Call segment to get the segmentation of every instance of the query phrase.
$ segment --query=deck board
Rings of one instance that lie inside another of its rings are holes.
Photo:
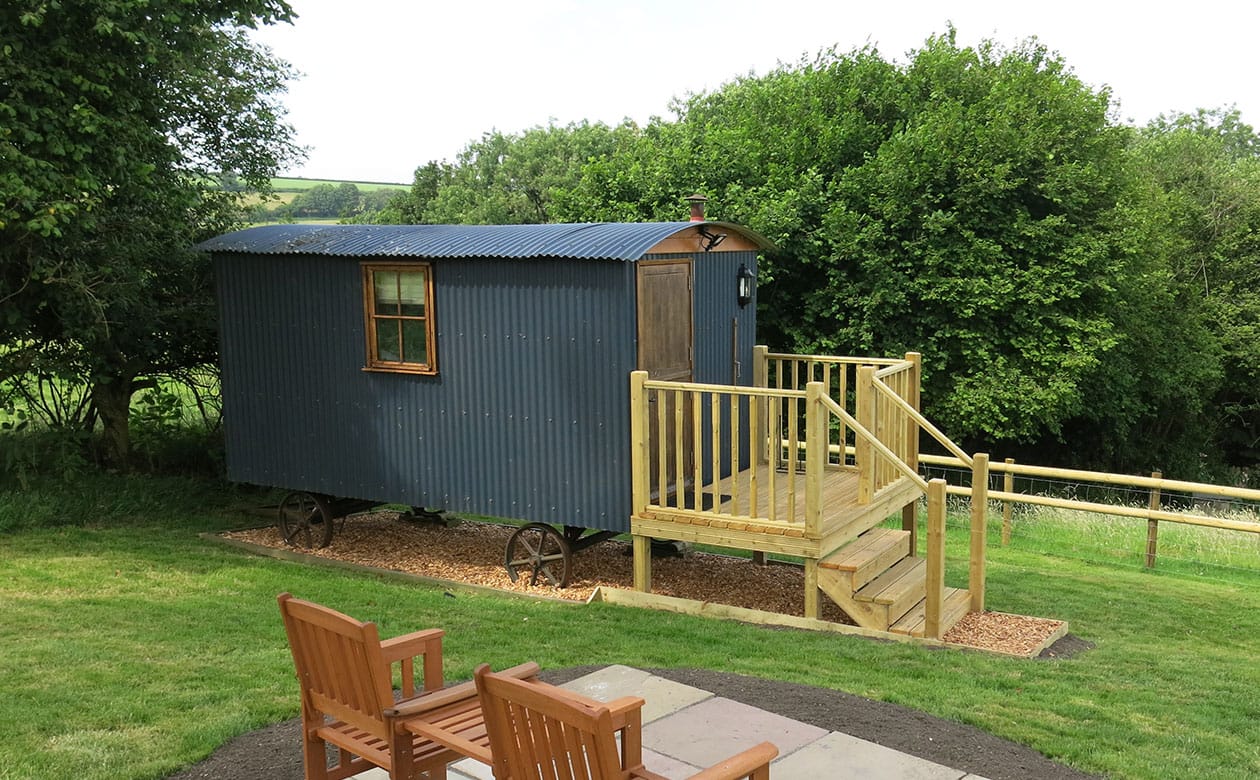
[[[733,493],[730,476],[704,487],[705,492],[719,491],[722,499],[717,510],[724,514],[770,518],[782,522],[803,523],[805,518],[806,494],[806,481],[804,472],[797,472],[794,476],[785,470],[777,470],[773,477],[775,490],[773,512],[770,503],[771,474],[769,464],[762,464],[753,469],[746,469],[738,474],[738,491]],[[828,470],[823,471],[821,496],[823,527],[827,527],[830,521],[857,506],[858,474],[852,470]],[[750,481],[754,476],[757,487],[757,501],[755,507],[750,506]]]

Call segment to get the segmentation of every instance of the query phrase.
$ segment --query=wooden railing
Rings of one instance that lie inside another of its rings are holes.
[[[921,416],[917,413],[919,364],[917,354],[898,360],[772,354],[758,346],[757,386],[748,387],[650,380],[643,371],[631,374],[634,510],[662,509],[747,518],[798,525],[812,535],[818,533],[820,492],[818,488],[825,469],[856,471],[859,476],[859,503],[867,503],[882,488],[905,476],[925,485],[917,473],[917,445]]]
[[[808,506],[810,491],[803,489],[809,469],[764,470],[764,485],[754,463],[767,457],[767,430],[780,430],[783,414],[808,413],[806,391],[683,383],[648,380],[645,372],[631,373],[631,435],[636,448],[633,454],[633,503],[636,514],[651,509],[667,509],[723,517],[740,517],[792,525],[817,532],[817,507]],[[793,442],[806,442],[805,432],[793,427]],[[719,511],[720,504],[730,502],[726,512]]]
[[[860,423],[870,436],[861,438],[845,419],[835,415],[827,428],[826,467],[847,468],[860,472],[859,503],[868,503],[876,492],[898,478],[901,472],[896,460],[917,468],[918,437],[921,424],[931,425],[918,414],[920,359],[918,353],[908,353],[904,359],[890,359],[770,353],[763,346],[755,349],[755,384],[763,387],[794,391],[803,389],[811,382],[821,383],[823,394]],[[775,429],[780,431],[780,448],[771,447],[769,455],[780,468],[785,468],[790,460],[802,461],[805,449],[796,431],[803,414],[794,401],[776,418],[783,428],[769,428],[772,441]],[[870,444],[875,441],[883,443],[894,455],[880,455]]]

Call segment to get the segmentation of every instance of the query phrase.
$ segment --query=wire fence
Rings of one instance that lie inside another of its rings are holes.
[[[1260,502],[1232,498],[1163,491],[1131,486],[990,472],[988,489],[1095,504],[1156,509],[1231,520],[1255,527],[1255,532],[1206,527],[1167,520],[1152,520],[1102,512],[1036,506],[1019,502],[990,500],[988,518],[989,544],[1119,567],[1163,572],[1233,583],[1255,583],[1260,581]],[[962,467],[924,464],[919,469],[926,479],[942,478],[951,486],[970,489],[972,471]],[[969,524],[969,502],[965,497],[951,496],[946,529],[966,534]]]

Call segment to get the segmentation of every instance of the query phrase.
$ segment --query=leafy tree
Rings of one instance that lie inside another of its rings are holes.
[[[361,194],[357,186],[351,182],[342,182],[338,184],[320,183],[297,195],[283,211],[296,218],[334,218],[352,215],[361,209]]]
[[[1161,117],[1145,127],[1134,144],[1133,162],[1149,188],[1147,204],[1169,237],[1167,249],[1168,285],[1178,293],[1182,308],[1197,312],[1203,327],[1211,334],[1211,347],[1219,363],[1220,384],[1206,395],[1208,417],[1200,424],[1217,435],[1215,445],[1206,451],[1219,451],[1232,466],[1251,466],[1260,460],[1260,322],[1260,138],[1251,127],[1242,122],[1236,110],[1200,110],[1194,113]]]
[[[277,167],[298,155],[278,102],[289,68],[247,39],[249,27],[291,19],[291,8],[280,0],[78,0],[74,2],[16,2],[0,6],[0,304],[0,381],[39,363],[80,379],[90,390],[94,413],[104,425],[107,458],[121,465],[127,455],[130,396],[157,373],[206,361],[214,355],[214,327],[205,258],[188,251],[192,241],[227,228],[240,213],[236,194],[212,190],[213,181],[229,172],[255,190],[266,191]]]
[[[1114,244],[1115,209],[1123,190],[1126,132],[1110,124],[1108,94],[1087,88],[1058,57],[1033,40],[1006,51],[991,42],[972,49],[957,46],[952,32],[929,39],[904,67],[887,62],[871,47],[838,56],[835,52],[759,77],[745,77],[676,106],[677,120],[649,126],[634,151],[589,165],[578,196],[565,204],[598,203],[583,214],[603,218],[678,218],[677,194],[699,188],[715,200],[722,218],[742,222],[779,242],[781,251],[763,267],[760,319],[764,337],[781,348],[851,354],[895,354],[912,348],[926,354],[925,399],[931,414],[955,435],[978,442],[1032,441],[1061,433],[1062,420],[1089,411],[1085,391],[1120,338],[1110,314],[1118,304],[1114,279],[1125,272],[1123,251]]]
[[[578,183],[584,165],[593,159],[612,154],[635,137],[637,128],[628,121],[612,129],[601,123],[575,123],[563,126],[536,127],[517,135],[492,131],[463,149],[454,165],[432,161],[417,169],[411,193],[397,199],[382,218],[408,223],[528,224],[555,221],[552,204]]]

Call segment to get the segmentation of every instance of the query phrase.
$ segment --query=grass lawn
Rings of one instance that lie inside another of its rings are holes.
[[[1098,647],[1071,660],[1031,661],[747,625],[605,605],[567,605],[461,593],[453,599],[437,589],[247,555],[195,535],[250,522],[232,509],[259,500],[213,482],[93,475],[70,487],[59,484],[0,494],[0,517],[19,529],[0,536],[0,691],[0,779],[67,778],[114,780],[158,778],[200,758],[233,735],[297,714],[296,686],[274,598],[283,589],[379,624],[385,637],[432,625],[447,629],[446,672],[450,680],[468,678],[474,665],[485,660],[498,668],[532,658],[547,667],[611,663],[642,666],[701,667],[828,687],[897,703],[977,726],[1084,770],[1125,778],[1260,778],[1260,575],[1234,582],[1060,558],[1010,547],[989,548],[989,608],[1069,620],[1075,633]]]

